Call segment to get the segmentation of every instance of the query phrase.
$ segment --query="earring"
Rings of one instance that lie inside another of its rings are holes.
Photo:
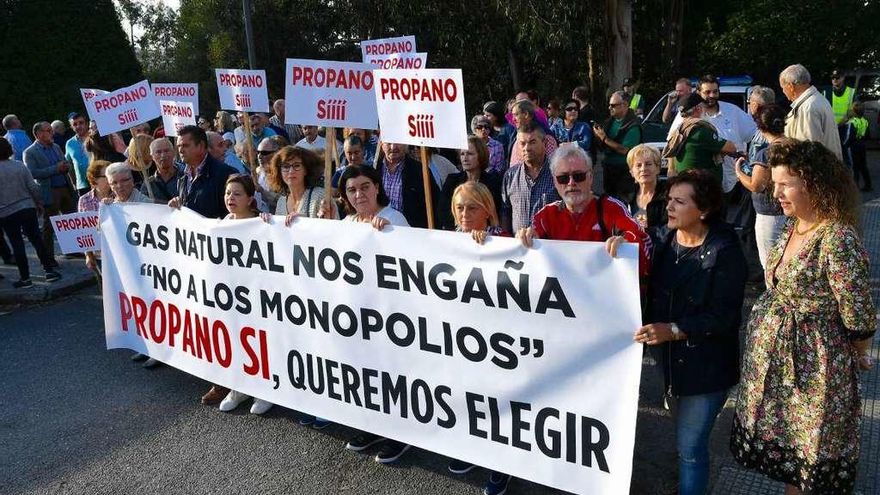
[[[700,218],[701,220],[705,220],[705,215],[701,215]]]

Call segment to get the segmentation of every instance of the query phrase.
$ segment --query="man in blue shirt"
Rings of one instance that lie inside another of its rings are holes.
[[[76,181],[76,188],[79,195],[87,193],[91,188],[87,179],[86,174],[89,163],[89,158],[83,146],[88,135],[88,122],[84,116],[76,112],[71,112],[68,117],[71,127],[76,134],[68,140],[65,145],[65,159],[73,165]]]
[[[32,142],[23,129],[20,120],[13,114],[9,114],[4,117],[2,123],[7,132],[4,136],[9,142],[12,145],[15,159],[19,161],[23,161],[23,156],[24,150],[31,146]]]
[[[34,124],[33,131],[36,141],[23,152],[24,161],[34,178],[40,185],[42,190],[44,206],[44,222],[42,230],[43,240],[49,258],[54,259],[54,234],[50,219],[54,215],[70,213],[76,211],[73,188],[67,175],[70,165],[64,158],[60,147],[53,142],[53,131],[49,122],[41,121]]]

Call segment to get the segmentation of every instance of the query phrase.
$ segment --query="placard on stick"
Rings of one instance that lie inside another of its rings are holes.
[[[146,79],[136,84],[108,93],[97,95],[91,100],[94,107],[94,117],[99,133],[103,136],[138,125],[160,116],[159,106]]]
[[[268,112],[269,108],[266,75],[264,70],[253,70],[223,69],[217,68],[215,72],[221,108],[227,110],[249,112]]]

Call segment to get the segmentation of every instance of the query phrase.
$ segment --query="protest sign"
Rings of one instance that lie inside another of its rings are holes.
[[[377,128],[376,98],[373,89],[373,74],[371,65],[361,63],[295,59],[287,59],[286,69],[285,114],[285,123],[334,127],[347,127],[373,129]]]
[[[93,100],[96,96],[101,95],[108,93],[107,91],[98,89],[92,89],[80,88],[81,96],[88,115],[90,120],[95,120],[95,112]]]
[[[181,102],[187,102],[191,103],[195,115],[199,115],[199,101],[198,84],[194,83],[152,83],[151,87],[155,97],[158,101],[167,100]]]
[[[144,80],[136,84],[111,92],[97,95],[91,99],[95,113],[93,117],[97,125],[99,133],[103,136],[135,126],[160,116],[158,103],[154,97],[149,85],[148,81]]]
[[[101,208],[102,250],[105,257],[103,296],[107,347],[132,349],[207,380],[271,402],[509,474],[577,493],[616,494],[629,493],[642,349],[631,337],[640,324],[637,246],[622,244],[616,259],[608,256],[602,243],[538,241],[528,250],[516,240],[492,236],[482,247],[465,234],[388,226],[380,232],[365,224],[298,217],[294,237],[277,215],[269,225],[260,220],[208,220],[189,210],[171,210],[161,205],[115,204]]]
[[[427,59],[427,53],[402,53],[386,55],[373,55],[369,57],[367,62],[372,66],[379,69],[422,69],[426,67]]]
[[[166,137],[176,137],[179,129],[187,125],[196,125],[196,115],[192,103],[179,101],[159,100],[160,108]]]
[[[268,112],[269,108],[266,75],[264,70],[219,69],[215,69],[221,109],[226,110],[248,112]]]
[[[100,235],[97,229],[99,222],[99,216],[97,211],[87,211],[49,217],[50,221],[62,252],[66,254],[90,251],[97,251],[100,247]]]
[[[420,71],[400,70],[374,70],[374,86],[380,125],[383,141],[424,146],[459,149],[467,149],[467,136],[465,107],[461,69],[425,69]]]
[[[364,40],[360,42],[362,53],[362,61],[366,63],[369,57],[402,53],[416,53],[416,41],[413,35],[390,38],[371,40]]]

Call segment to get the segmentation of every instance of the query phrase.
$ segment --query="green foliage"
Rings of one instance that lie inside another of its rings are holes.
[[[62,2],[50,0],[3,0],[0,4],[4,12],[0,26],[0,65],[3,69],[2,85],[0,85],[0,115],[16,113],[26,128],[38,120],[65,119],[69,111],[84,111],[79,89],[92,87],[109,90],[135,83],[144,77],[118,17],[111,0],[70,0]]]

